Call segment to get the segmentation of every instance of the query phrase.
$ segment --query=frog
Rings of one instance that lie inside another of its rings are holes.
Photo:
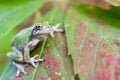
[[[12,49],[11,51],[7,53],[7,57],[11,60],[12,65],[14,65],[15,66],[17,70],[16,71],[16,76],[19,76],[20,73],[23,73],[25,75],[28,73],[24,70],[25,66],[24,68],[23,64],[29,64],[36,68],[37,66],[37,64],[36,63],[44,61],[44,59],[40,58],[38,60],[39,55],[37,54],[36,54],[32,57],[30,57],[30,55],[31,51],[35,49],[39,42],[40,44],[41,40],[42,42],[49,34],[53,39],[55,32],[62,32],[63,30],[64,29],[59,29],[59,28],[61,24],[59,23],[55,25],[52,26],[48,23],[50,22],[46,22],[46,21],[42,23],[37,23],[33,25],[30,27],[24,29],[19,32],[12,38],[11,45]]]

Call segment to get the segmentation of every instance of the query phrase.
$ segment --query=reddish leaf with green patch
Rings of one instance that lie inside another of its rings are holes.
[[[87,6],[75,6],[74,8],[70,8],[68,11],[66,15],[64,25],[65,23],[65,30],[67,39],[68,47],[68,52],[72,57],[74,68],[74,74],[76,74],[80,80],[119,80],[119,77],[120,75],[117,70],[119,70],[119,66],[118,63],[120,46],[119,45],[119,34],[120,32],[118,27],[117,29],[116,22],[117,24],[120,20],[118,20],[114,21],[113,16],[113,15],[108,13],[109,11],[105,10],[107,11],[97,8],[93,7],[92,9]],[[108,17],[109,15],[109,19]],[[100,14],[101,13],[103,14]],[[112,22],[114,23],[111,23]]]

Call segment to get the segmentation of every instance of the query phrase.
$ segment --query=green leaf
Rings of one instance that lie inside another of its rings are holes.
[[[120,6],[120,0],[104,0],[115,6]]]
[[[15,76],[15,67],[11,63],[9,63],[4,72],[0,77],[1,80],[13,80],[13,76],[12,75],[14,75]],[[9,75],[10,77],[8,77]],[[12,74],[12,75],[11,74]]]
[[[39,80],[39,79],[42,80],[47,80],[49,79],[54,80],[61,79],[59,80],[63,79],[68,80],[73,80],[72,69],[72,65],[71,60],[67,55],[67,48],[65,36],[59,33],[56,33],[54,38],[51,38],[50,35],[47,39],[44,51],[43,50],[43,54],[44,56],[46,61],[45,61],[41,67],[39,65],[38,68],[36,71],[37,71],[35,75],[36,76],[32,76],[32,79]],[[55,25],[55,24],[59,23],[63,24],[63,18],[64,16],[60,9],[56,8],[58,9],[54,9],[52,10],[43,17],[40,21],[40,22],[49,21],[51,25]],[[25,80],[29,80],[27,79],[25,78]],[[62,26],[61,26],[62,28],[64,27]],[[40,68],[42,67],[43,69]],[[25,76],[28,77],[30,76]]]
[[[12,4],[7,2],[1,1],[0,6],[1,7],[0,10],[0,29],[1,27],[0,32],[0,39],[8,33],[20,23],[25,19],[35,12],[36,10],[42,6],[42,4],[47,0],[38,0],[34,1],[32,0],[30,1],[20,1],[22,2],[18,1],[13,1]]]
[[[118,70],[118,66],[116,69],[116,65],[117,67],[119,62],[120,57],[119,59],[120,53],[119,55],[120,45],[119,47],[120,41],[120,35],[119,37],[120,31],[120,26],[119,28],[120,22],[120,16],[119,16],[109,12],[111,12],[111,10],[104,10],[95,7],[91,8],[89,6],[78,5],[80,6],[71,7],[67,13],[66,15],[64,25],[65,23],[65,30],[67,39],[68,47],[68,51],[71,56],[72,56],[74,68],[74,74],[79,75],[77,76],[81,79],[79,80],[90,80],[88,79],[95,80],[111,79],[116,76],[118,75],[116,74],[112,74],[112,72],[114,73]],[[117,77],[116,79],[118,79]]]
[[[26,70],[28,74],[25,76],[20,77],[17,79],[28,80],[50,80],[48,79],[55,80],[73,80],[73,76],[74,77],[72,73],[73,73],[72,61],[70,57],[67,54],[67,47],[65,35],[64,33],[55,33],[55,37],[53,38],[52,39],[49,35],[45,42],[41,42],[38,46],[39,46],[38,49],[34,49],[36,50],[32,53],[40,53],[42,49],[43,48],[40,48],[44,46],[43,52],[42,53],[42,57],[45,58],[45,62],[42,63],[42,65],[40,65],[36,68],[33,68],[30,66],[27,67]],[[40,22],[49,21],[51,25],[56,25],[54,24],[60,23],[62,24],[61,28],[63,28],[63,20],[64,16],[60,9],[57,8],[52,10],[46,14],[45,15],[40,21]],[[10,66],[9,69],[6,70],[2,76],[1,80],[2,79],[7,80],[9,77],[10,79],[12,75],[13,76],[12,80],[15,79],[16,79],[14,74],[12,74],[14,72],[9,71],[11,70]],[[4,76],[8,74],[11,74],[7,76],[6,77]],[[45,46],[44,45],[42,46],[43,43],[45,43]],[[16,72],[14,71],[15,74]],[[8,73],[7,72],[8,70]]]

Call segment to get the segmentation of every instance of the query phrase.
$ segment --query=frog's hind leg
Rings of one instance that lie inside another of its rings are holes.
[[[25,76],[27,74],[24,69],[24,66],[21,64],[15,63],[17,62],[12,61],[12,63],[15,67],[16,65],[17,71],[16,76],[20,76],[18,75],[22,72]]]
[[[40,55],[35,55],[35,56],[31,58],[30,55],[30,49],[36,46],[39,42],[39,40],[37,39],[33,39],[32,41],[28,42],[24,49],[24,58],[25,62],[29,63],[30,64],[35,67],[36,67],[38,66],[34,63],[41,61],[44,61],[44,59],[38,59],[38,60],[34,58],[36,58]]]

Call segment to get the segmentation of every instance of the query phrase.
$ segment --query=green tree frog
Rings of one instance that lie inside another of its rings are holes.
[[[53,38],[54,36],[54,32],[60,32],[64,31],[62,29],[58,29],[58,28],[60,25],[59,23],[54,26],[50,26],[48,22],[44,23],[39,23],[32,26],[21,31],[16,35],[15,36],[12,40],[11,44],[12,46],[12,51],[7,53],[7,55],[10,59],[11,60],[13,65],[16,66],[17,69],[16,76],[19,76],[20,73],[27,74],[24,69],[23,63],[24,64],[30,64],[34,67],[38,66],[34,63],[39,62],[45,60],[43,59],[35,59],[39,56],[37,55],[32,56],[34,57],[30,57],[30,51],[34,49],[40,41],[41,41],[46,38],[49,33]]]

